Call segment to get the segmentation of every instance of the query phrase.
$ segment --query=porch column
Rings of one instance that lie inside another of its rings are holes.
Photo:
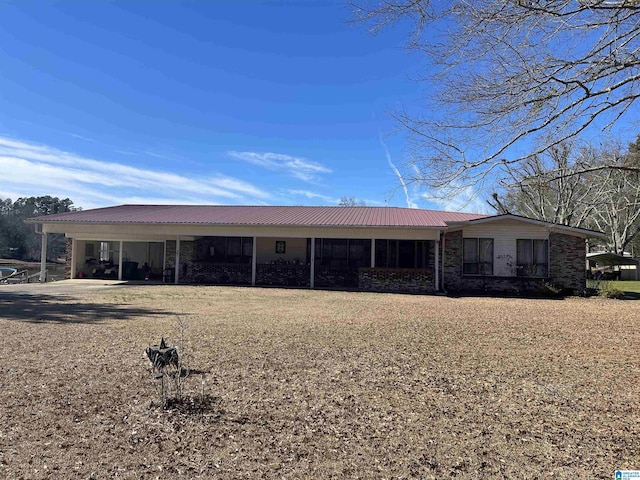
[[[163,246],[163,262],[162,267],[163,279],[163,283],[165,283],[166,279],[166,258],[167,244],[166,246],[167,241],[165,240],[164,239]]]
[[[310,264],[310,289],[314,289],[315,269],[315,237],[311,237],[311,244],[310,251],[311,249],[310,257],[311,255]]]
[[[371,239],[371,259],[370,263],[371,268],[375,268],[375,239]]]
[[[41,237],[41,264],[39,280],[42,283],[46,282],[46,266],[47,244],[47,233],[42,232]]]
[[[434,263],[435,277],[435,288],[436,292],[439,291],[439,250],[440,242],[438,238],[434,243],[435,243],[435,259]],[[438,235],[439,237],[439,232]]]
[[[123,257],[124,259],[123,252],[123,241],[119,241],[119,250],[118,271],[118,280],[122,280],[123,278]]]
[[[174,283],[177,284],[179,283],[179,277],[180,255],[180,237],[181,236],[177,235],[176,240],[176,245],[175,266],[175,274]]]
[[[442,249],[442,261],[441,259],[442,267],[442,291],[446,293],[445,286],[445,248],[446,232],[442,235],[441,239]]]
[[[77,251],[77,245],[76,238],[72,238],[71,240],[72,244],[71,249],[71,265],[70,278],[72,279],[76,278],[77,272],[76,264],[77,258],[76,249]]]
[[[253,236],[252,255],[252,264],[251,281],[251,285],[254,286],[256,285],[257,260],[257,237]]]

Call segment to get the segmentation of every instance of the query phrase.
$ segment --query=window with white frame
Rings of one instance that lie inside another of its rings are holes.
[[[474,275],[493,275],[493,238],[463,238],[463,274]]]
[[[517,239],[517,276],[544,277],[548,277],[548,240],[544,239]]]

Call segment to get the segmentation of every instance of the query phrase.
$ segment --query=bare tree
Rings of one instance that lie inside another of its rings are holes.
[[[338,204],[340,206],[348,206],[352,207],[357,206],[366,206],[366,202],[362,200],[358,201],[355,197],[351,196],[352,197],[342,196]]]
[[[446,2],[427,0],[362,0],[363,4],[354,5],[354,20],[366,23],[374,34],[390,24],[409,23],[412,28],[406,47],[424,56],[425,73],[417,79],[428,87],[427,97],[417,110],[409,108],[392,114],[409,137],[412,153],[407,176],[437,191],[455,194],[455,190],[504,177],[508,168],[519,164],[589,130],[606,129],[623,117],[632,118],[640,90],[640,2],[627,0],[453,0]],[[593,168],[638,171],[638,165],[601,164]]]
[[[581,173],[584,168],[595,165],[599,154],[595,149],[586,147],[577,148],[575,142],[568,141],[550,148],[547,152],[531,156],[508,170],[508,178],[502,182],[505,191],[504,198],[500,199],[496,192],[493,197],[495,202],[488,202],[498,211],[513,211],[525,216],[559,224],[581,227],[587,227],[587,222],[595,207],[595,199],[604,195],[606,188],[601,182],[587,182],[585,173]]]
[[[608,234],[608,250],[622,254],[630,243],[640,232],[640,174],[629,175],[616,170],[607,170],[601,172],[602,182],[606,189],[606,194],[601,197],[599,205],[597,205],[591,218],[594,227]]]
[[[577,148],[574,142],[567,142],[552,148],[545,154],[536,155],[521,162],[518,167],[510,170],[510,182],[505,184],[503,199],[495,193],[493,202],[488,202],[499,212],[508,211],[551,222],[603,231],[608,235],[606,249],[621,254],[640,231],[640,173],[612,168],[600,169],[602,165],[629,167],[640,164],[640,156],[633,156],[632,143],[627,153],[618,145],[611,144],[597,148],[584,146]]]

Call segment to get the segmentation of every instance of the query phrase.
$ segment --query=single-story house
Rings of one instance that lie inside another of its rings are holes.
[[[514,215],[486,215],[418,209],[383,207],[130,205],[122,205],[32,218],[26,221],[34,224],[45,240],[48,233],[64,233],[67,239],[67,278],[95,277],[199,284],[270,285],[419,293],[478,291],[505,293],[531,292],[549,285],[564,289],[579,290],[584,288],[586,278],[585,239],[605,237],[599,232],[554,224]],[[46,241],[42,241],[42,258],[46,258]]]

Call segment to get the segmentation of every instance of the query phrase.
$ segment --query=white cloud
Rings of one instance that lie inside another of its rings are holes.
[[[271,194],[241,180],[221,175],[197,176],[141,168],[83,157],[48,146],[37,145],[0,136],[0,167],[3,192],[12,192],[11,199],[18,196],[49,195],[71,198],[77,206],[87,208],[124,203],[197,203],[204,204],[230,202],[234,203],[261,202],[272,198]]]
[[[168,160],[173,160],[175,159],[166,155],[156,153],[151,151],[145,150],[143,153],[150,156],[161,159]]]
[[[70,135],[75,138],[81,139],[90,142],[95,142],[95,140],[91,138],[80,135],[79,134],[71,133]]]
[[[431,194],[423,194],[422,197],[426,200],[435,204],[447,211],[462,211],[474,213],[487,214],[491,213],[490,208],[486,202],[481,198],[476,190],[471,186],[460,187],[460,186],[453,185],[447,189],[441,188]]]
[[[313,181],[317,180],[320,174],[332,172],[331,170],[318,163],[300,157],[296,157],[288,155],[268,152],[251,152],[229,151],[228,154],[233,157],[271,170],[283,170],[295,177],[305,181]]]
[[[309,199],[318,199],[330,204],[338,204],[340,200],[329,196],[313,192],[306,190],[289,190],[285,193],[296,196],[301,196],[305,197]]]

